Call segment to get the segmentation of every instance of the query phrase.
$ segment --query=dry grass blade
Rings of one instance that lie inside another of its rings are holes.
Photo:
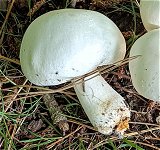
[[[126,134],[125,133],[125,137],[135,136],[136,135],[143,134],[149,132],[155,131],[156,130],[160,130],[160,126],[152,128],[151,128],[144,130],[142,130],[138,132],[134,132]]]
[[[97,131],[94,127],[87,125],[72,119],[68,119],[68,122],[74,123],[75,124],[80,125],[86,128],[90,129],[94,131]]]
[[[144,130],[142,130],[138,132],[132,132],[124,135],[124,137],[129,137],[138,135],[143,134],[148,132],[157,131],[155,130],[160,130],[160,126],[158,127],[151,128]],[[104,139],[106,140],[103,140],[94,146],[93,149],[95,149],[107,143],[108,143],[108,139]],[[109,138],[109,139],[114,141],[117,140],[117,137],[111,137],[113,138]]]
[[[117,68],[129,62],[130,61],[131,61],[141,56],[139,55],[136,56],[130,57],[123,60],[118,61],[112,64],[108,65],[101,66],[94,70],[86,74],[79,77],[73,79],[76,84],[79,83],[81,83],[82,81],[83,80],[84,80],[83,83],[84,82],[91,79],[99,75],[99,74],[103,75],[102,74],[108,73]],[[92,74],[92,77],[91,77],[86,80],[84,78],[91,76]]]
[[[151,144],[144,143],[142,142],[134,141],[130,140],[131,142],[139,144],[146,146],[150,148],[152,148],[152,150],[160,150],[160,148],[157,147]]]
[[[0,33],[0,37],[3,31],[5,26],[10,14],[13,7],[13,5],[15,1],[16,0],[12,0],[12,1],[8,10],[4,21],[1,28]]]
[[[13,98],[12,96],[12,100],[9,105],[5,108],[5,112],[7,112],[9,108],[12,104],[12,103],[16,98],[23,88],[24,87],[21,87],[14,96]],[[27,79],[24,83],[24,86],[26,84],[28,80]]]
[[[138,58],[139,56],[140,55],[136,56],[135,56],[128,58],[125,59],[117,62],[108,66],[102,66],[86,74],[76,78],[72,79],[72,82],[67,85],[64,86],[60,88],[54,90],[43,88],[40,88],[44,90],[46,91],[31,92],[27,93],[20,93],[19,96],[26,95],[26,94],[31,95],[40,95],[52,93],[65,93],[63,94],[67,93],[64,91],[74,87],[75,83],[77,84],[81,83],[85,83],[84,82],[93,78],[100,74],[108,73],[113,70],[120,66],[125,64],[134,59]],[[20,86],[15,86],[11,88],[13,89],[19,87],[26,87],[28,86],[18,85]],[[30,88],[34,88],[41,89],[37,86],[33,86]],[[90,78],[87,79],[83,79],[87,77],[88,77]],[[8,89],[2,89],[4,91]],[[5,98],[9,97],[7,96],[3,97]],[[67,94],[69,94],[68,91]],[[69,93],[72,94],[74,93]],[[11,94],[10,96],[12,96]]]
[[[81,126],[79,127],[74,131],[70,133],[64,137],[58,140],[51,144],[47,146],[47,150],[49,150],[53,148],[53,146],[54,146],[58,143],[62,141],[75,133],[83,127],[84,126]]]
[[[9,143],[8,150],[9,150],[13,149],[11,147],[14,137],[15,134],[17,130],[19,119],[18,117],[16,120],[16,124],[15,124],[11,135],[11,139]],[[13,100],[16,99],[16,98],[18,94],[23,88],[20,88],[17,92],[15,96],[14,95]],[[14,101],[10,102],[10,103],[5,110],[6,113],[7,111],[13,102]],[[22,106],[19,112],[20,113],[22,113],[23,109],[23,106]],[[26,84],[28,80],[27,79],[24,83],[24,86]]]
[[[157,124],[153,124],[145,122],[128,122],[131,124],[137,124],[144,125],[155,126],[159,127],[159,125]]]
[[[14,60],[1,55],[0,54],[0,59],[8,61],[14,63],[18,65],[20,65],[20,62],[18,60]]]
[[[99,6],[100,7],[105,7],[105,8],[109,7],[113,7],[113,6],[118,4],[122,2],[126,2],[128,0],[91,0],[91,2],[95,5]]]
[[[30,9],[30,10],[27,15],[27,16],[31,16],[34,15],[35,12],[39,10],[42,5],[46,3],[46,0],[41,0],[37,2],[36,2],[32,9]]]
[[[36,96],[46,94],[56,93],[60,93],[68,95],[74,95],[76,94],[68,91],[61,91],[59,92],[59,90],[51,90],[49,91],[43,91],[33,92],[19,93],[18,96],[29,95],[31,95],[28,97],[30,97],[34,96],[32,97]],[[15,95],[16,94],[11,94],[3,97],[4,98],[8,98],[8,99]],[[30,87],[28,86],[18,86],[21,88],[26,87]],[[23,98],[22,96],[21,98]],[[3,89],[2,90],[3,92]]]
[[[6,11],[7,7],[7,1],[5,0],[0,0],[0,11]]]
[[[145,139],[155,140],[160,141],[160,136],[159,138],[157,137],[158,138],[149,137],[145,137]]]

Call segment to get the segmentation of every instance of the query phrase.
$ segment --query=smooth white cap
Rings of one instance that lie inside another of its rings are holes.
[[[132,80],[132,82],[134,86],[138,93],[146,98],[160,102],[160,56],[160,49],[159,45],[160,41],[160,29],[155,29],[145,34],[138,39],[137,40],[133,45],[130,52],[130,57],[138,55],[142,55],[140,57],[136,59],[129,62],[129,67]]]
[[[160,28],[160,0],[141,0],[140,3],[140,11],[141,17],[143,24],[146,29],[147,30],[149,31],[155,29]]]
[[[24,35],[21,46],[20,53],[20,59],[22,70],[25,76],[34,84],[43,86],[56,85],[63,83],[70,80],[75,77],[85,74],[94,69],[98,66],[104,64],[110,64],[124,58],[126,50],[126,45],[123,36],[117,26],[108,18],[100,13],[94,11],[78,9],[62,9],[49,12],[39,17],[30,24]]]

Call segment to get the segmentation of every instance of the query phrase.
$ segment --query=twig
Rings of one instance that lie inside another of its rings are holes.
[[[62,138],[47,146],[47,150],[49,150],[54,146],[65,139],[72,135],[82,128],[84,126],[81,126],[79,127],[74,131]]]
[[[17,60],[13,60],[4,56],[0,55],[0,59],[1,59],[14,63],[18,65],[20,65],[20,62]]]
[[[150,139],[148,140],[153,140],[156,141],[154,140],[160,141],[160,136],[159,138],[157,137],[158,138],[150,137],[145,137],[145,140]]]
[[[43,95],[45,93],[65,93],[64,91],[69,89],[73,87],[74,87],[75,82],[76,84],[83,83],[86,81],[87,81],[99,75],[100,74],[108,73],[113,70],[120,66],[125,64],[134,59],[138,58],[140,56],[138,55],[139,56],[135,56],[128,58],[127,58],[124,60],[119,61],[109,66],[102,66],[86,74],[79,77],[75,78],[71,81],[74,81],[72,82],[67,85],[60,88],[54,90],[44,91],[39,91],[38,93],[36,92],[32,92],[26,93],[29,95],[33,95],[31,94],[35,95],[35,94],[39,95]],[[25,93],[20,93],[19,96],[21,95],[25,95],[27,94]],[[12,89],[15,88],[20,87],[20,86],[14,86],[16,87],[12,87]],[[38,88],[39,90],[39,87],[37,86],[32,86],[34,88]],[[91,76],[92,75],[94,76],[87,78],[89,79],[85,79],[86,77]],[[21,87],[26,87],[28,86],[24,86],[22,84]]]
[[[15,95],[12,100],[13,100],[12,102],[11,100],[11,103],[6,107],[5,112],[7,112],[9,108],[12,104],[13,103],[14,99],[16,99],[16,98],[23,88],[22,86]],[[28,80],[26,79],[24,83],[24,86],[26,84]]]
[[[160,150],[160,148],[157,147],[150,144],[145,143],[136,141],[129,140],[132,142],[139,144],[144,145],[151,148],[156,150]]]
[[[13,5],[15,1],[16,0],[12,0],[12,1],[8,10],[4,21],[1,28],[0,33],[0,37],[2,33],[2,31],[3,31],[7,21],[11,12]]]
[[[63,131],[63,135],[65,135],[65,132],[69,130],[69,125],[67,121],[67,119],[63,114],[57,102],[56,103],[56,99],[55,99],[53,94],[44,94],[43,97],[43,101],[45,104],[47,108],[48,109],[51,116],[51,118],[53,122],[53,124],[57,124],[62,131]]]
[[[149,128],[151,129],[142,130],[138,132],[132,132],[124,135],[124,137],[128,137],[135,136],[141,134],[148,133],[146,132],[151,132],[156,130],[160,130],[160,125],[159,127]],[[103,145],[107,143],[108,143],[108,139],[106,139],[104,140],[103,140],[94,146],[93,149],[99,148],[98,147]],[[119,138],[115,137],[111,137],[113,138],[108,138],[111,140],[116,140]]]
[[[37,2],[34,4],[34,5],[29,11],[27,15],[27,16],[31,16],[34,15],[35,12],[39,10],[42,5],[46,3],[46,0],[41,0]]]
[[[13,94],[5,96],[3,96],[3,99],[8,99],[4,101],[5,104],[9,102],[14,101],[20,100],[24,98],[28,98],[33,97],[40,95],[54,93],[62,93],[68,95],[71,93],[63,91],[62,92],[58,92],[44,91],[42,93],[42,90],[39,94],[39,92],[32,92],[35,94],[29,95],[30,93],[31,92],[26,92],[26,95],[25,93],[21,93],[17,94],[20,95],[18,96],[25,95],[25,96],[19,98],[13,99],[11,98],[15,95]],[[72,94],[70,95],[74,95],[76,94]],[[22,87],[21,85],[20,87]],[[27,94],[28,96],[26,96]],[[0,104],[2,104],[1,102]]]
[[[13,141],[14,137],[15,134],[17,129],[18,125],[17,125],[19,121],[19,118],[16,119],[16,124],[14,126],[11,137],[9,144],[8,149],[9,150],[11,149],[11,145]],[[20,88],[16,94],[13,98],[14,100],[16,98],[18,94],[23,88]],[[14,102],[11,102],[7,107],[5,110],[6,113],[7,111],[12,104]],[[22,109],[18,112],[21,113],[22,113],[23,107],[20,108]],[[28,80],[27,79],[24,83],[24,86],[26,84]],[[24,105],[24,104],[23,103],[23,105]]]
[[[131,124],[135,124],[146,125],[155,126],[159,127],[159,125],[157,124],[153,124],[145,122],[128,122]]]
[[[107,8],[108,7],[113,7],[113,6],[118,4],[122,2],[126,2],[128,0],[91,0],[91,4],[92,3],[95,5],[101,7],[99,6]]]
[[[7,0],[0,0],[0,11],[6,11],[7,7]]]
[[[136,135],[143,134],[149,132],[155,131],[156,130],[160,130],[160,126],[152,128],[151,128],[144,130],[142,130],[138,132],[134,132],[126,134],[125,133],[125,137],[135,136]]]
[[[94,127],[87,125],[72,119],[68,119],[68,123],[69,122],[80,125],[86,128],[90,129],[94,131],[97,131]]]

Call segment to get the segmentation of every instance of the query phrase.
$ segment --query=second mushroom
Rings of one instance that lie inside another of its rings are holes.
[[[69,81],[73,82],[75,91],[84,110],[94,127],[100,132],[104,134],[110,134],[115,131],[121,134],[127,129],[128,125],[121,128],[115,128],[120,124],[130,118],[130,112],[126,105],[125,106],[124,98],[119,94],[105,81],[101,75],[97,73],[97,76],[91,79],[91,76],[84,78],[85,82],[83,83],[78,83],[74,82],[74,78],[84,75],[102,65],[109,65],[124,58],[126,51],[126,46],[125,41],[118,27],[109,19],[105,16],[97,12],[86,10],[66,9],[62,9],[49,12],[41,16],[32,22],[26,31],[23,38],[20,53],[20,60],[23,73],[32,83],[42,86],[52,86],[61,84]]]

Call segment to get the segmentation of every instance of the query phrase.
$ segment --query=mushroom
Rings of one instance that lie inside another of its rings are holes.
[[[76,83],[74,78],[84,75],[102,65],[111,64],[124,58],[126,51],[126,46],[124,38],[116,25],[108,18],[100,13],[94,11],[77,9],[62,9],[49,12],[39,17],[30,24],[24,35],[21,46],[20,53],[20,60],[23,73],[32,83],[42,86],[49,86],[58,85],[69,81],[73,82],[74,88],[79,99],[89,119],[95,128],[100,132],[104,134],[111,134],[120,123],[122,128],[118,127],[116,131],[121,134],[127,129],[128,125],[124,126],[122,125],[130,116],[130,112],[124,101],[124,98],[115,91],[103,78],[98,72],[97,76],[91,79],[92,76],[84,78],[85,82],[83,83]]]
[[[149,31],[160,27],[160,15],[159,17],[160,11],[160,0],[141,0],[140,3],[140,13],[143,24],[145,28]]]
[[[133,56],[140,55],[140,57],[136,59],[129,62],[129,68],[133,84],[138,93],[144,97],[155,101],[160,102],[160,73],[159,75],[160,66],[159,62],[160,56],[160,50],[159,46],[160,40],[159,36],[160,32],[160,29],[155,29],[151,31],[150,31],[142,36],[138,39],[136,41],[133,45],[130,51],[130,55],[131,57]]]

